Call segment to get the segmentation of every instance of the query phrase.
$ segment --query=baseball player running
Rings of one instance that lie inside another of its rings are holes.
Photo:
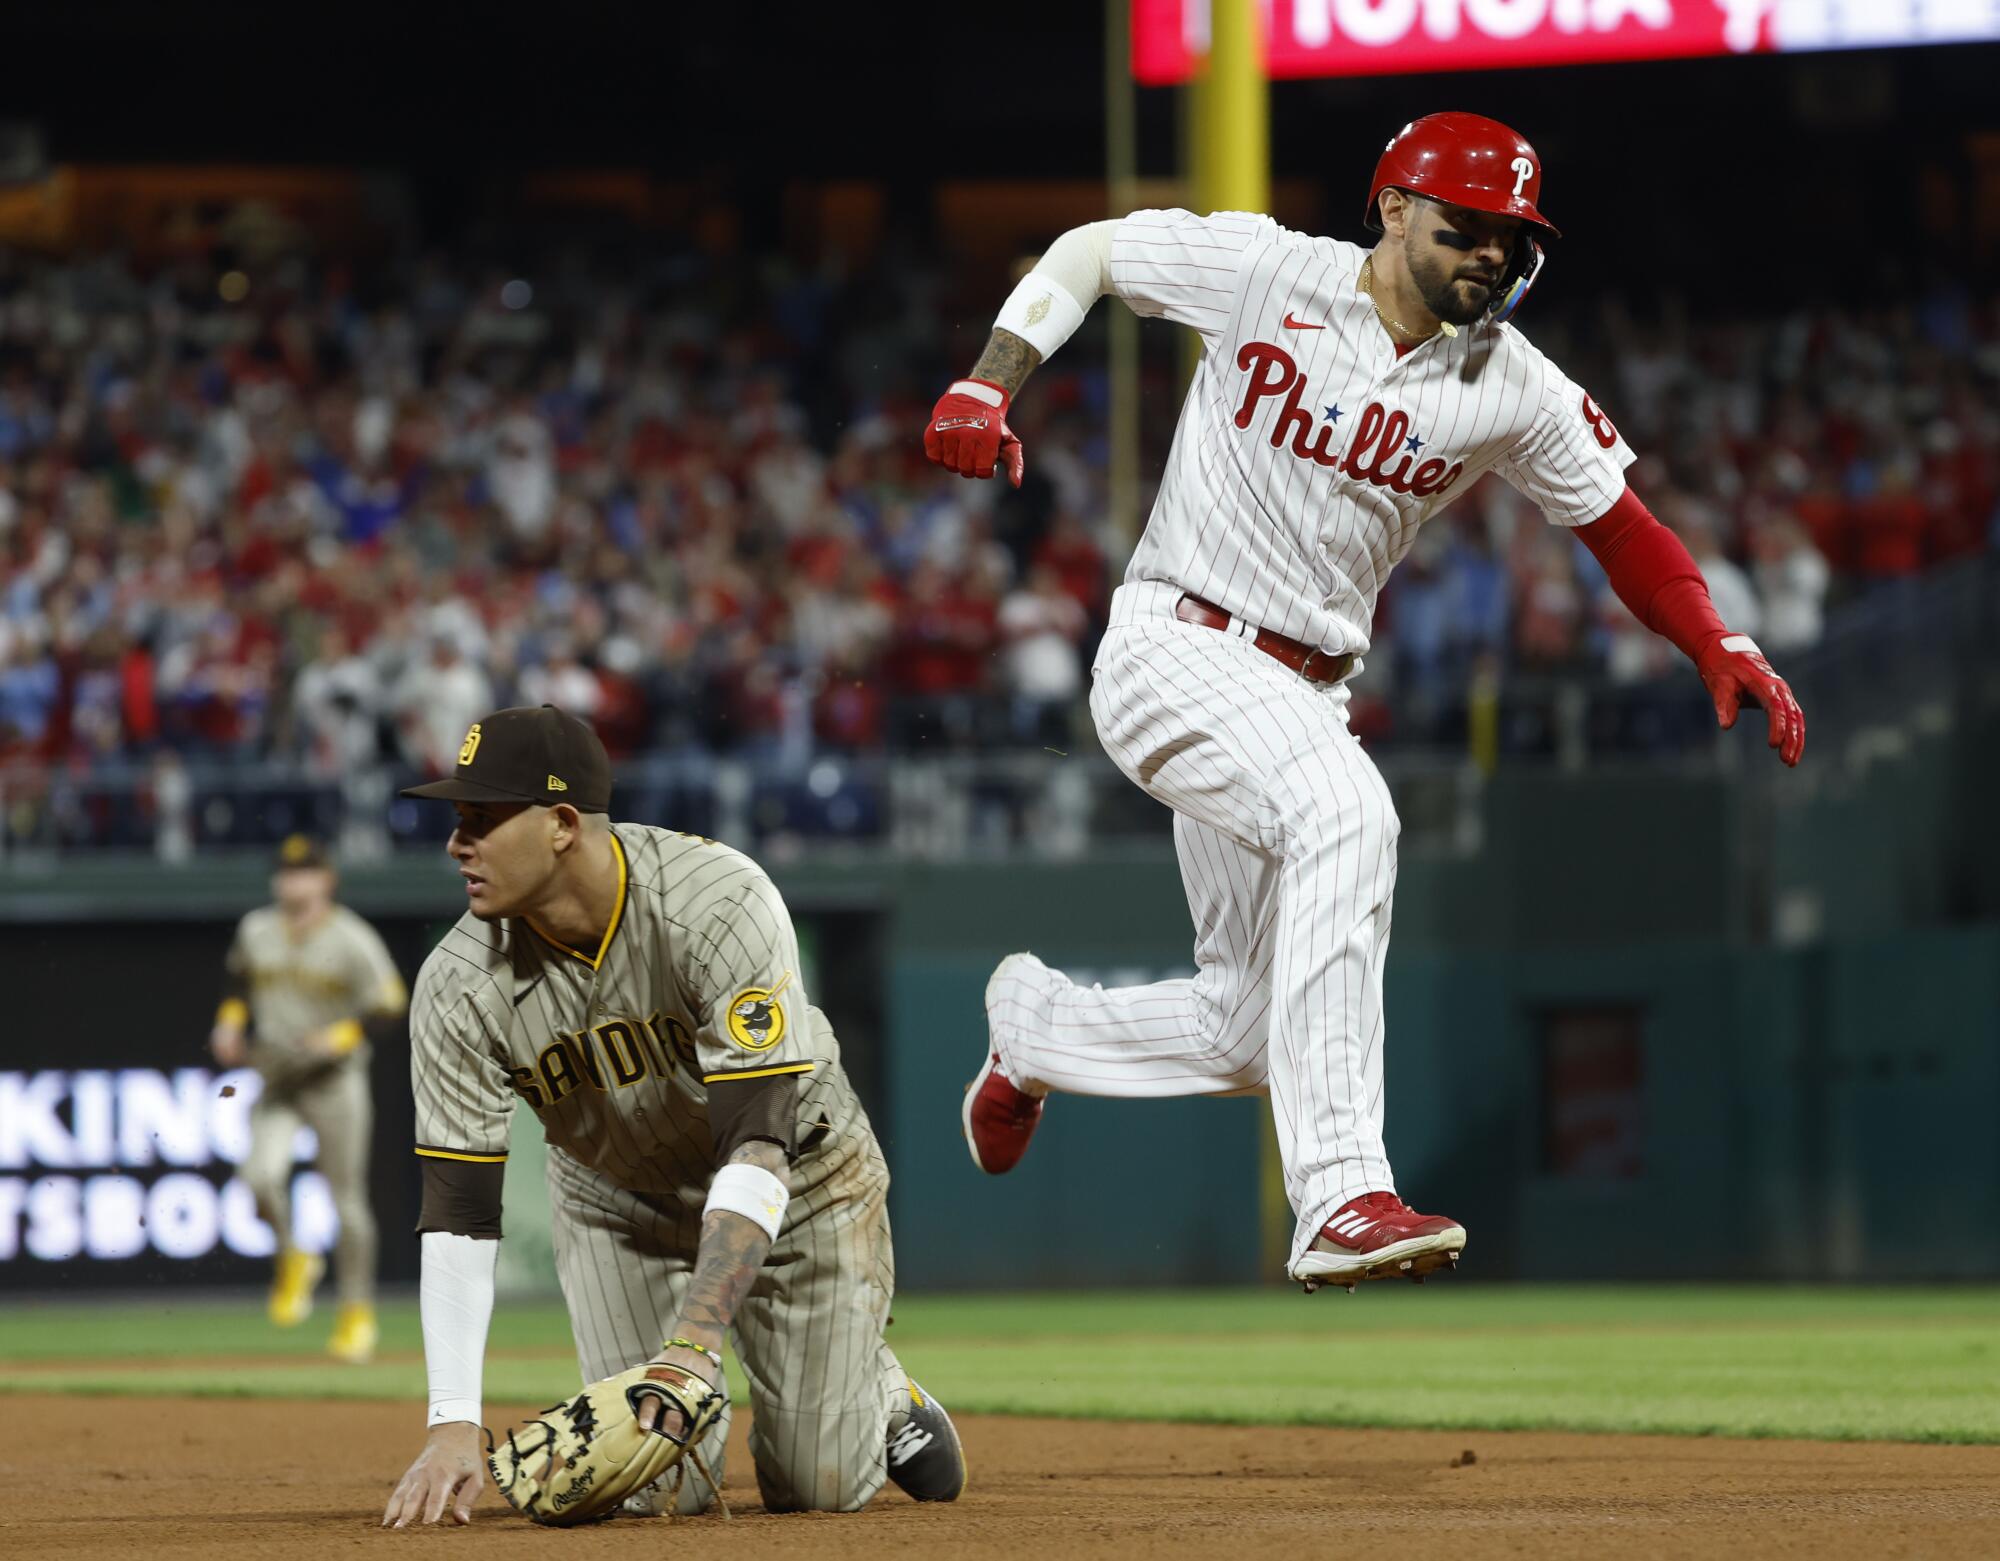
[[[498,711],[469,729],[452,776],[404,793],[454,802],[458,821],[446,848],[464,880],[468,909],[423,965],[414,995],[412,1076],[423,1181],[421,1311],[430,1384],[429,1437],[385,1508],[385,1524],[467,1520],[480,1485],[482,1357],[492,1304],[509,1120],[517,1100],[537,1113],[546,1135],[555,1260],[586,1384],[655,1360],[718,1382],[724,1335],[733,1336],[755,1407],[749,1443],[767,1509],[855,1511],[890,1478],[917,1500],[954,1500],[964,1483],[963,1457],[950,1418],[909,1379],[882,1339],[894,1287],[885,1162],[826,1020],[804,990],[791,916],[763,870],[727,845],[665,829],[607,821],[611,775],[603,746],[582,720],[545,706]],[[708,1467],[721,1470],[727,1416],[698,1447]],[[711,1492],[693,1480],[680,1486],[679,1510],[704,1507]]]
[[[337,876],[321,845],[301,834],[283,841],[272,881],[273,904],[250,912],[240,922],[225,960],[225,989],[209,1045],[217,1064],[232,1069],[248,1060],[261,1077],[261,1091],[251,1110],[251,1143],[241,1173],[278,1242],[268,1315],[278,1326],[296,1326],[309,1315],[324,1266],[320,1257],[299,1250],[294,1241],[289,1195],[293,1147],[300,1124],[312,1127],[318,1141],[318,1164],[329,1185],[340,1225],[334,1260],[340,1307],[328,1347],[335,1358],[358,1364],[371,1359],[379,1334],[374,1309],[377,1234],[367,1195],[372,1109],[368,1069],[372,1044],[393,1035],[405,1009],[404,984],[381,937],[362,917],[335,902]]]
[[[1347,727],[1347,685],[1367,647],[1378,592],[1424,522],[1492,469],[1593,550],[1629,609],[1693,660],[1726,729],[1746,696],[1765,708],[1770,745],[1792,766],[1804,748],[1804,716],[1751,638],[1722,624],[1691,556],[1624,483],[1633,454],[1601,407],[1507,322],[1543,263],[1542,164],[1531,145],[1508,127],[1476,115],[1443,112],[1408,124],[1387,143],[1370,187],[1365,224],[1381,235],[1372,249],[1286,230],[1264,215],[1154,210],[1065,232],[1009,298],[974,372],[939,399],[924,438],[929,458],[965,477],[990,477],[1002,461],[1018,485],[1024,455],[1006,417],[1020,386],[1105,293],[1196,330],[1203,345],[1148,526],[1133,555],[1094,665],[1091,711],[1105,749],[1136,784],[1173,810],[1177,853],[1196,928],[1195,977],[1128,989],[1081,988],[1026,953],[1001,961],[986,990],[991,1049],[966,1098],[963,1123],[974,1160],[989,1173],[1007,1172],[1024,1153],[1050,1091],[1129,1097],[1269,1091],[1296,1227],[1287,1272],[1307,1287],[1424,1273],[1455,1263],[1467,1236],[1453,1219],[1417,1213],[1400,1200],[1384,1144],[1382,967],[1389,939],[1399,825],[1386,785]]]

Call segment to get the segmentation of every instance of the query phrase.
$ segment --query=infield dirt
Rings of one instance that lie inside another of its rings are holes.
[[[304,1558],[370,1548],[384,1555],[655,1557],[685,1546],[707,1557],[1059,1556],[1448,1552],[1455,1557],[1803,1556],[1837,1558],[1994,1554],[2000,1523],[2000,1448],[1509,1433],[1380,1432],[961,1417],[971,1482],[953,1506],[918,1506],[889,1488],[861,1515],[766,1515],[758,1504],[740,1416],[725,1485],[735,1518],[624,1520],[574,1532],[538,1529],[511,1514],[488,1490],[469,1530],[382,1531],[382,1504],[421,1440],[412,1407],[392,1404],[34,1395],[0,1396],[10,1431],[0,1452],[0,1482],[13,1498],[0,1511],[0,1555],[30,1557]],[[495,1408],[511,1425],[524,1408]]]

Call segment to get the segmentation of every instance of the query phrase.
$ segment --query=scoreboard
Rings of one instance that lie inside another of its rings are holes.
[[[1718,55],[1951,43],[2000,39],[2000,0],[1264,0],[1266,56],[1273,79],[1486,69]],[[1132,0],[1132,68],[1142,85],[1185,82],[1193,62],[1207,51],[1209,0]]]

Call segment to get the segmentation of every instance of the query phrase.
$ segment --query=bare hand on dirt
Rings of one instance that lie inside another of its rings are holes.
[[[485,1467],[479,1444],[479,1428],[467,1422],[451,1422],[430,1428],[424,1448],[396,1486],[386,1506],[382,1525],[403,1528],[414,1522],[437,1525],[449,1510],[452,1523],[463,1525],[472,1521],[472,1508],[485,1483]]]

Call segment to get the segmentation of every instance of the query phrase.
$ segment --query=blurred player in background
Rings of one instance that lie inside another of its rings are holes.
[[[243,917],[225,961],[225,991],[209,1045],[218,1065],[228,1069],[250,1062],[263,1081],[251,1113],[251,1145],[241,1173],[279,1242],[268,1314],[278,1326],[293,1327],[309,1316],[324,1263],[296,1246],[289,1197],[293,1145],[301,1123],[312,1128],[318,1141],[318,1164],[329,1185],[340,1226],[334,1261],[340,1306],[328,1350],[338,1359],[360,1364],[371,1358],[377,1339],[374,1292],[378,1236],[366,1193],[373,1109],[367,1073],[372,1044],[394,1033],[406,1006],[405,986],[381,937],[360,916],[335,902],[336,872],[318,842],[296,834],[282,842],[272,882],[273,903]]]
[[[1348,727],[1348,681],[1361,667],[1382,585],[1427,521],[1491,469],[1589,547],[1632,614],[1688,655],[1728,728],[1746,698],[1765,707],[1771,745],[1790,766],[1804,749],[1804,716],[1753,640],[1723,623],[1690,553],[1624,483],[1633,453],[1596,402],[1508,323],[1557,232],[1541,212],[1542,165],[1533,147],[1508,127],[1476,115],[1443,112],[1404,125],[1380,155],[1363,220],[1382,237],[1372,248],[1291,231],[1259,214],[1145,210],[1064,233],[1007,300],[976,369],[939,399],[924,439],[930,458],[965,477],[1022,476],[1023,449],[1005,423],[1013,394],[1104,294],[1196,330],[1203,347],[1149,522],[1118,592],[1093,671],[1091,710],[1106,751],[1139,787],[1174,810],[1175,843],[1197,932],[1195,977],[1113,990],[1080,987],[1027,953],[1002,961],[987,988],[990,1054],[966,1096],[963,1124],[975,1163],[996,1174],[1019,1161],[1051,1090],[1125,1097],[1270,1092],[1296,1226],[1287,1271],[1307,1287],[1425,1274],[1456,1262],[1467,1233],[1450,1217],[1417,1213],[1399,1199],[1383,1139],[1383,984],[1400,825],[1387,787]]]

